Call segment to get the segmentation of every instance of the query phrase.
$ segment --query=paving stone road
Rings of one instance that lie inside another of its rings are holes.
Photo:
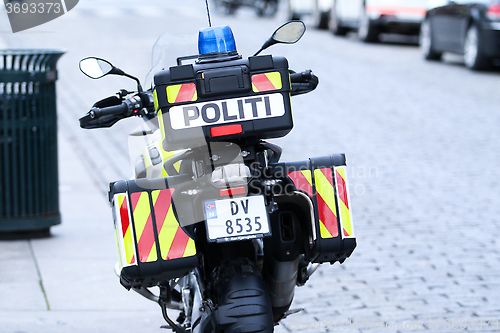
[[[443,63],[424,62],[415,44],[396,42],[366,45],[357,41],[354,34],[344,38],[333,37],[329,32],[309,29],[302,41],[293,46],[275,46],[271,53],[285,55],[295,70],[312,68],[321,80],[316,92],[293,99],[295,128],[288,137],[274,141],[284,147],[284,160],[301,160],[308,157],[344,152],[348,159],[353,213],[358,246],[351,258],[342,265],[322,266],[305,287],[298,288],[293,307],[305,310],[284,320],[276,332],[383,332],[430,331],[443,332],[500,332],[500,186],[500,71],[472,72],[466,69],[460,57],[446,56]],[[205,25],[204,6],[193,0],[179,2],[149,1],[146,7],[129,0],[119,2],[89,0],[81,3],[70,13],[43,26],[13,35],[4,19],[5,13],[0,11],[0,40],[10,47],[65,47],[69,52],[60,60],[58,90],[60,137],[69,143],[95,186],[101,191],[103,201],[109,181],[131,177],[126,135],[139,121],[126,120],[107,130],[86,131],[79,129],[77,121],[96,100],[112,94],[121,88],[133,89],[133,82],[123,78],[105,78],[94,82],[78,72],[77,60],[90,55],[102,56],[123,69],[142,78],[150,66],[150,49],[159,34],[165,30],[181,36],[195,36],[198,29]],[[259,19],[250,11],[245,10],[228,19],[214,13],[215,24],[228,24],[233,28],[240,53],[250,56],[284,19],[284,10],[274,19]],[[175,56],[183,54],[171,50]]]

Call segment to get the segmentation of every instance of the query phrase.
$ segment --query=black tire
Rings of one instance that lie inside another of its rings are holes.
[[[467,31],[465,38],[464,47],[464,61],[467,68],[474,70],[483,70],[489,68],[489,59],[484,55],[482,41],[478,27],[474,24],[472,24]]]
[[[325,30],[329,28],[329,26],[330,12],[321,12],[318,5],[318,1],[316,0],[315,3],[313,15],[313,19],[314,25],[316,28]]]
[[[272,333],[274,329],[274,322],[271,302],[266,284],[258,272],[258,268],[250,261],[242,258],[230,261],[223,264],[217,268],[214,274],[215,281],[219,295],[217,303],[217,309],[210,314],[209,318],[203,321],[201,329],[202,332],[221,332],[230,333],[234,332],[243,333],[247,332]]]
[[[362,41],[368,43],[374,43],[379,42],[379,38],[380,32],[378,28],[370,18],[367,12],[364,4],[363,3],[361,14],[359,19],[358,32],[358,38]]]
[[[336,1],[334,1],[334,2],[331,9],[329,23],[329,28],[332,33],[337,36],[345,36],[349,31],[349,29],[345,27],[341,26],[340,19],[339,21],[337,10]]]
[[[440,60],[442,56],[442,52],[436,51],[434,45],[432,29],[431,21],[427,17],[421,25],[420,33],[419,38],[419,43],[422,54],[425,60]]]

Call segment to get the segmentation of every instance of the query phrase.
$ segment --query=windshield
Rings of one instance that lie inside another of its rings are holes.
[[[154,86],[153,82],[154,74],[163,69],[168,69],[169,67],[176,66],[178,57],[194,55],[198,55],[198,34],[187,34],[163,33],[154,44],[152,51],[152,56],[151,69],[147,75],[145,81],[144,80],[146,90]]]

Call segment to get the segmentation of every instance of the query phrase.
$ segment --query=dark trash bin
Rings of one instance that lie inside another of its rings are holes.
[[[59,208],[56,97],[56,84],[57,77],[56,62],[65,52],[60,50],[0,50],[0,239],[12,234],[47,233],[50,227],[61,223]]]

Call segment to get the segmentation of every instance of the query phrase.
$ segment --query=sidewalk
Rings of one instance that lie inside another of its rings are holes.
[[[106,199],[93,182],[84,167],[80,156],[75,153],[64,132],[59,130],[59,156],[60,208],[62,216],[62,224],[51,229],[51,237],[43,239],[8,241],[0,241],[0,332],[4,333],[111,332],[159,331],[159,327],[164,324],[159,306],[145,299],[132,291],[128,292],[120,284],[113,270],[116,259],[116,251],[114,243],[114,232],[111,213]]]

